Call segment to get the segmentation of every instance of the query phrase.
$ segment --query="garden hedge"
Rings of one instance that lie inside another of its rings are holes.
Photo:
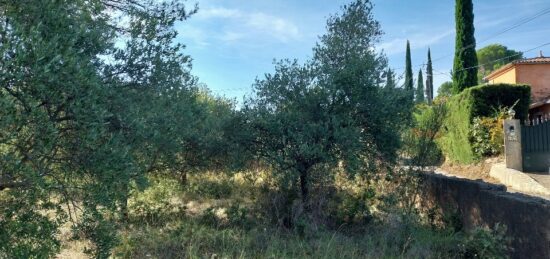
[[[477,117],[492,117],[501,108],[514,106],[515,114],[516,118],[523,121],[527,118],[530,101],[530,86],[526,85],[502,84],[491,84],[478,86],[466,89],[459,94],[454,96],[447,102],[448,110],[441,136],[438,141],[440,147],[447,158],[454,162],[458,162],[464,164],[469,164],[474,163],[480,159],[481,155],[474,152],[472,146],[470,135],[473,119]]]

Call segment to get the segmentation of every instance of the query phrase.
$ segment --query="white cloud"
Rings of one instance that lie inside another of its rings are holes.
[[[222,7],[209,7],[199,10],[196,16],[201,22],[197,23],[196,28],[201,28],[206,20],[211,20],[215,24],[209,23],[208,30],[203,30],[211,35],[210,39],[220,40],[225,43],[232,43],[244,40],[273,40],[285,43],[291,40],[298,40],[301,36],[299,28],[291,21],[282,17],[268,14],[261,12],[245,12],[238,9],[233,9]],[[206,43],[206,37],[205,33],[199,33],[197,29],[191,32],[191,38],[196,42]],[[185,34],[185,31],[181,33]]]
[[[183,24],[178,28],[179,37],[191,40],[195,46],[201,47],[205,47],[209,45],[208,38],[207,34],[201,29],[197,27],[189,25],[190,24]]]
[[[265,33],[273,36],[284,42],[285,42],[291,39],[295,39],[299,38],[299,31],[298,27],[291,22],[282,18],[261,13],[253,13],[247,17],[247,23],[249,26]]]
[[[231,31],[225,31],[220,39],[223,41],[228,43],[237,41],[245,37],[246,35],[242,33]]]
[[[423,33],[414,34],[410,37],[408,39],[410,42],[412,49],[418,49],[427,47],[433,45],[450,36],[454,34],[454,29],[449,29],[449,30],[427,34]],[[406,49],[406,38],[397,38],[392,40],[381,43],[377,48],[382,49],[389,55],[404,53]]]
[[[487,28],[496,27],[504,24],[513,19],[509,18],[511,17],[499,18],[489,17],[485,16],[487,17],[481,17],[475,20],[474,23],[475,28]]]
[[[242,17],[242,13],[238,10],[234,9],[230,9],[222,7],[216,7],[214,8],[209,8],[202,10],[201,8],[197,14],[197,18],[205,19],[216,18],[237,18]]]

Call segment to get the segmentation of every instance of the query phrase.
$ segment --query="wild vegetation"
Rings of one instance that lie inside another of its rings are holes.
[[[482,48],[477,51],[477,58],[480,65],[478,73],[478,82],[483,82],[483,78],[488,75],[492,72],[513,61],[523,58],[523,53],[510,49],[507,47],[500,44],[491,44]]]
[[[503,119],[509,117],[508,111],[512,108],[515,112],[515,118],[522,120],[526,120],[530,99],[530,87],[525,85],[496,84],[471,87],[465,90],[461,93],[450,97],[446,104],[448,107],[448,115],[445,119],[443,129],[437,141],[445,155],[451,161],[466,164],[474,163],[485,157],[497,155],[503,150],[502,123]]]
[[[386,57],[375,48],[382,33],[380,24],[373,19],[373,7],[369,1],[358,0],[342,7],[341,12],[330,17],[310,61],[284,60],[275,63],[275,72],[257,80],[254,93],[239,110],[232,101],[212,96],[191,73],[191,57],[184,54],[184,46],[176,42],[175,22],[184,22],[199,10],[176,1],[92,0],[10,1],[0,2],[0,50],[2,57],[0,83],[0,258],[44,258],[67,252],[75,242],[89,255],[97,258],[118,257],[128,258],[247,257],[453,257],[462,258],[504,256],[507,250],[504,228],[464,231],[455,215],[443,215],[435,208],[417,207],[421,191],[417,168],[402,166],[404,160],[419,166],[431,165],[441,159],[435,140],[447,111],[442,104],[413,106],[413,88],[398,87],[388,67]]]

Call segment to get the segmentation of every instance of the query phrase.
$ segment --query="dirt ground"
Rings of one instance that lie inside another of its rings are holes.
[[[464,165],[453,163],[447,161],[439,167],[440,170],[446,172],[451,175],[455,175],[459,177],[474,180],[480,179],[486,182],[490,183],[501,184],[497,179],[490,177],[489,173],[493,164],[505,161],[503,157],[493,157],[485,160],[474,165]]]

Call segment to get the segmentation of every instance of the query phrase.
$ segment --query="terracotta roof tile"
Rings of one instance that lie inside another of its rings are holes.
[[[537,57],[533,58],[523,59],[513,61],[512,63],[515,64],[541,64],[550,63],[550,57]]]
[[[515,65],[522,64],[550,64],[550,57],[539,56],[539,57],[523,59],[516,60],[503,66],[500,68],[494,71],[488,75],[483,78],[487,80],[494,77],[495,76]]]

